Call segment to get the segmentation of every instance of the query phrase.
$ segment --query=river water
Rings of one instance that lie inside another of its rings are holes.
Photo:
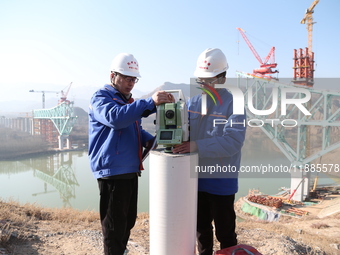
[[[53,208],[70,207],[81,210],[89,210],[98,211],[99,194],[97,182],[92,176],[86,151],[70,151],[51,155],[18,160],[4,161],[0,161],[0,198],[6,201],[12,200],[22,203],[34,203],[40,206]],[[239,182],[239,191],[236,195],[236,200],[240,197],[248,194],[249,189],[258,188],[264,193],[269,194],[273,194],[277,193],[280,187],[290,187],[290,176],[287,172],[278,176],[259,176],[250,178],[250,175],[240,175]],[[259,155],[255,153],[244,153],[242,165],[250,165],[260,163],[270,163],[274,165],[289,165],[289,162],[285,159],[279,153],[269,152]],[[139,212],[148,212],[149,208],[149,163],[148,159],[144,161],[144,170],[139,182],[139,199],[138,208]],[[333,181],[324,177],[321,181],[328,184]]]

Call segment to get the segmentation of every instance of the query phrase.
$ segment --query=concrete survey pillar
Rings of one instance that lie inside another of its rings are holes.
[[[165,153],[159,150],[155,150],[150,153],[150,179],[149,183],[150,219],[150,255],[195,255],[196,239],[197,200],[197,175],[194,174],[194,168],[198,163],[198,154],[179,154]]]

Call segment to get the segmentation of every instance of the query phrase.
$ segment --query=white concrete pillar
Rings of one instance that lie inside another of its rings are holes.
[[[69,137],[66,137],[66,149],[70,149],[70,141]]]
[[[300,169],[298,171],[294,172],[291,173],[291,193],[292,195],[295,190],[295,193],[291,199],[293,200],[300,201],[300,202],[305,200],[309,195],[310,183],[310,173],[307,173],[302,170],[301,172]]]
[[[195,254],[196,238],[197,200],[197,176],[194,172],[195,166],[198,165],[198,154],[180,154],[165,153],[160,150],[150,152],[150,180],[149,184],[150,218],[150,255],[191,255]]]
[[[62,150],[63,148],[63,140],[62,136],[58,136],[58,144],[59,150]]]

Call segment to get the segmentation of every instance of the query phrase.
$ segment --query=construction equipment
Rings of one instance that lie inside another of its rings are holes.
[[[288,200],[290,201],[295,194],[298,189],[302,183],[303,183],[306,178],[307,177],[303,177],[301,181],[300,181],[298,185],[294,190],[290,196]]]
[[[319,175],[317,172],[316,178],[315,176],[313,187],[311,191],[310,192],[311,196],[315,194],[318,183]],[[320,158],[320,163],[318,164],[321,164],[322,156]]]
[[[59,92],[55,91],[41,91],[29,90],[29,92],[43,93],[42,94],[42,107],[44,110],[45,106],[45,93],[56,93],[58,96]]]
[[[294,70],[294,76],[293,81],[295,84],[307,86],[312,87],[314,84],[314,53],[312,50],[312,36],[313,24],[316,22],[313,22],[313,15],[315,6],[319,3],[319,0],[315,0],[312,4],[306,11],[305,15],[300,23],[307,25],[308,37],[308,46],[304,50],[300,48],[300,50],[294,49],[294,58],[293,56],[294,64],[293,68]]]
[[[313,187],[311,191],[311,192],[315,192],[317,187],[318,181],[318,177],[319,179],[318,174],[315,178]]]
[[[309,53],[312,53],[312,38],[313,24],[317,22],[313,22],[313,15],[315,6],[319,3],[319,0],[314,0],[314,1],[311,5],[306,11],[304,18],[302,19],[300,23],[302,24],[306,24],[308,26],[306,26],[308,33],[308,49]]]
[[[241,34],[245,41],[256,58],[259,62],[260,64],[260,68],[256,69],[253,70],[253,75],[272,79],[273,77],[266,75],[269,74],[278,73],[278,70],[272,70],[272,68],[276,68],[277,67],[277,63],[275,63],[275,47],[272,47],[266,58],[263,61],[245,34],[244,30],[240,28],[236,28]]]
[[[60,92],[61,93],[61,96],[59,102],[58,102],[59,104],[65,101],[66,101],[68,93],[69,93],[72,83],[72,81],[69,85],[62,90],[60,91],[62,92],[54,91],[43,91],[29,90],[29,92],[43,93],[42,94],[42,108],[45,109],[45,93],[56,93],[57,96]],[[67,90],[66,91],[66,92],[63,91]]]
[[[72,81],[69,85],[62,90],[61,91],[61,98],[60,96],[59,104],[67,100],[67,96],[69,92],[72,85]],[[64,90],[66,89],[67,89],[65,93]]]

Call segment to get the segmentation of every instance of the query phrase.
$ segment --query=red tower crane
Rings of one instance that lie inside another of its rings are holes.
[[[277,63],[275,63],[275,47],[272,47],[266,58],[263,61],[247,37],[244,30],[240,28],[236,28],[241,34],[245,41],[256,58],[259,62],[260,64],[260,68],[256,69],[253,70],[253,75],[263,77],[270,78],[274,78],[266,75],[269,74],[278,73],[278,70],[272,70],[272,68],[276,68],[277,67]]]
[[[69,92],[72,85],[72,81],[69,85],[62,90],[61,91],[61,96],[59,102],[60,103],[65,102],[63,101],[67,101],[67,96]],[[64,90],[66,89],[67,89],[65,93]]]

